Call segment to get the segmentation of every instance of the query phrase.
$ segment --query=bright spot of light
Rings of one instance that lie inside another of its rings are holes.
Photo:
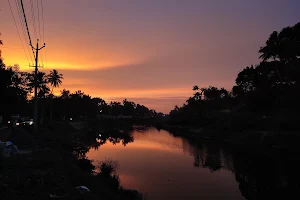
[[[10,121],[8,121],[8,124],[10,124]]]
[[[100,137],[103,135],[99,134],[99,138]]]
[[[102,111],[103,110],[100,110],[100,114]]]
[[[70,121],[72,121],[72,118],[70,118]]]
[[[33,121],[31,121],[30,120],[29,125],[32,125],[33,123]]]
[[[18,121],[16,124],[16,126],[19,126],[20,125]]]

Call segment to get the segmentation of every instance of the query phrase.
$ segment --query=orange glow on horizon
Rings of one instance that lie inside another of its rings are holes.
[[[175,96],[187,97],[191,95],[191,93],[192,93],[190,88],[172,88],[154,89],[150,89],[140,90],[136,89],[130,90],[108,90],[103,87],[95,89],[96,88],[88,88],[84,87],[78,88],[74,88],[70,87],[70,85],[63,84],[60,88],[56,88],[54,89],[54,93],[58,96],[59,96],[62,90],[65,89],[70,90],[70,92],[74,92],[78,90],[82,91],[86,94],[90,95],[93,97],[98,97],[102,98],[111,99],[123,97],[124,98],[163,98]],[[74,84],[78,83],[75,80],[73,84]],[[150,94],[152,95],[149,97],[149,93]]]
[[[49,56],[47,53],[47,61],[44,53],[39,56],[39,66],[41,66],[44,68],[41,70],[59,69],[58,70],[66,69],[77,70],[92,70],[112,68],[138,64],[143,61],[141,60],[131,58],[123,59],[115,59],[111,58],[110,60],[101,60],[90,61],[86,59],[80,59],[73,57],[69,53],[63,56],[63,59],[57,59],[53,61],[51,58],[51,53]],[[4,62],[7,66],[12,66],[18,63],[20,70],[24,70],[26,71],[30,70],[29,65],[35,65],[35,61],[34,61],[32,52],[25,54],[23,50],[18,48],[14,49],[5,49],[5,47],[2,51],[2,55]],[[18,58],[17,60],[14,58]]]

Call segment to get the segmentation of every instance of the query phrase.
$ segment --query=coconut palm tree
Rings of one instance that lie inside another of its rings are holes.
[[[53,89],[58,87],[62,84],[63,74],[57,73],[59,72],[55,69],[53,69],[48,76],[48,81],[52,87],[51,93],[53,93]]]
[[[198,85],[194,85],[196,86],[193,86],[193,91],[195,91],[194,96],[193,95],[194,100],[201,100],[202,92],[198,92],[199,89],[200,91],[200,89]]]
[[[195,91],[199,90],[199,86],[198,85],[194,85],[196,86],[193,86],[193,91]]]
[[[0,41],[0,45],[3,45],[3,41],[1,39]],[[0,35],[1,37],[1,32]]]
[[[48,76],[48,84],[49,82],[52,87],[51,92],[52,99],[51,97],[50,102],[50,123],[52,123],[52,115],[53,111],[52,104],[52,100],[54,96],[53,95],[53,89],[59,87],[62,83],[63,75],[59,73],[58,72],[56,69],[53,69]]]
[[[276,59],[280,57],[280,48],[281,48],[280,44],[280,40],[278,36],[278,32],[276,31],[274,31],[270,36],[268,40],[266,42],[266,46],[260,48],[259,53],[263,54],[259,57],[263,59],[263,63],[264,62],[270,59],[273,59],[278,75],[280,82],[282,85],[282,80],[278,67]]]
[[[39,99],[42,100],[41,109],[41,114],[40,123],[44,122],[43,121],[44,108],[45,104],[45,99],[50,92],[50,88],[48,86],[48,78],[44,72],[41,72],[39,71],[36,76],[38,93],[37,98],[39,102]],[[30,74],[28,74],[27,89],[31,93],[35,86],[34,72]]]
[[[49,94],[50,90],[47,84],[48,84],[48,80],[46,74],[44,72],[40,72],[40,70],[37,74],[37,81],[38,97],[45,97],[45,95]],[[34,76],[34,72],[29,74],[28,75],[28,81],[27,86],[29,91],[30,91],[31,93],[35,86]]]
[[[0,52],[0,68],[3,68],[4,66],[3,62],[1,58],[1,49]],[[1,39],[0,41],[0,45],[3,45],[3,43]],[[1,36],[1,32],[0,34]]]

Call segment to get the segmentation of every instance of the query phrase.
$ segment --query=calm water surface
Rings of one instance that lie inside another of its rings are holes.
[[[107,159],[117,160],[119,164],[118,173],[123,187],[130,189],[135,189],[145,194],[149,200],[161,200],[166,199],[179,200],[208,199],[206,200],[231,199],[235,200],[250,199],[258,199],[271,198],[270,194],[280,189],[285,190],[287,182],[286,176],[275,175],[281,170],[280,166],[274,169],[270,169],[269,165],[274,166],[274,163],[256,157],[252,158],[245,155],[236,154],[215,144],[205,144],[198,142],[189,141],[186,139],[174,136],[168,132],[163,130],[159,131],[154,128],[142,131],[133,131],[131,135],[131,139],[124,140],[120,139],[111,139],[107,141],[96,150],[91,148],[87,154],[88,158],[98,162]]]

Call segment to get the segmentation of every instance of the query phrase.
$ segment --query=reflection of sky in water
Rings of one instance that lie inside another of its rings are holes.
[[[148,199],[152,200],[169,199],[237,199],[243,199],[236,183],[234,175],[230,172],[222,169],[212,173],[209,168],[194,167],[195,159],[199,153],[199,162],[201,165],[201,157],[207,151],[211,151],[211,149],[207,149],[200,151],[196,148],[190,145],[187,140],[178,137],[174,137],[164,130],[158,131],[155,129],[150,129],[142,132],[133,131],[134,142],[126,145],[126,148],[121,144],[114,145],[109,142],[99,147],[98,151],[94,150],[90,150],[87,156],[95,161],[98,160],[110,159],[117,160],[119,164],[118,174],[120,175],[121,183],[125,188],[135,189],[148,195]],[[217,159],[213,156],[207,159],[206,164],[203,160],[203,167],[205,164],[214,165]],[[224,158],[219,158],[222,167],[224,164]]]

